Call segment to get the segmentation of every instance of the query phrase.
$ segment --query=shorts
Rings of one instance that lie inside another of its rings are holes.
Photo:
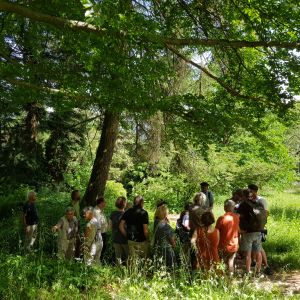
[[[261,235],[261,233],[259,232],[251,232],[249,233],[243,233],[241,239],[240,250],[242,251],[249,252],[253,251],[254,252],[260,252],[262,248]]]

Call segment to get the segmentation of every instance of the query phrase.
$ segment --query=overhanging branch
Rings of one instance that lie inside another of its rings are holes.
[[[223,39],[192,39],[194,38],[187,39],[183,38],[179,39],[169,39],[167,38],[162,40],[165,44],[180,46],[197,46],[212,47],[216,46],[221,47],[244,48],[250,48],[263,47],[268,48],[272,47],[276,48],[295,49],[300,49],[300,42],[291,42],[269,41],[256,41],[236,40],[238,41]]]
[[[188,58],[171,46],[170,45],[166,45],[167,48],[171,51],[177,56],[189,64],[190,64],[200,70],[204,73],[210,78],[217,82],[220,85],[231,95],[242,99],[259,101],[263,101],[264,99],[260,97],[255,97],[241,94],[240,92],[232,88],[219,78],[213,74],[207,69]]]
[[[52,88],[44,86],[38,85],[24,81],[24,80],[15,79],[11,78],[4,78],[3,80],[9,83],[10,84],[24,88],[48,93],[52,94],[61,95],[64,97],[69,98],[71,98],[77,100],[82,100],[80,101],[86,100],[90,97],[88,96],[78,94],[74,94],[67,91],[68,90]]]
[[[5,1],[0,1],[0,11],[4,11],[17,14],[30,19],[44,23],[50,24],[60,29],[65,28],[75,31],[93,33],[99,36],[103,36],[103,35],[107,34],[107,30],[103,29],[82,21],[65,19],[63,18],[53,16],[39,12],[23,6]]]
[[[74,31],[91,33],[100,36],[112,36],[118,38],[125,37],[125,34],[121,32],[109,30],[95,26],[86,22],[75,20],[71,20],[53,16],[36,11],[24,6],[9,2],[0,0],[0,11],[14,13],[33,20],[49,24],[61,29],[68,29]],[[215,39],[182,38],[166,38],[159,35],[151,35],[145,34],[140,38],[151,42],[158,43],[162,45],[166,44],[176,46],[192,46],[215,47],[251,48],[262,47],[270,47],[290,49],[300,49],[300,42],[298,41],[293,42],[283,41],[255,41],[237,40]]]

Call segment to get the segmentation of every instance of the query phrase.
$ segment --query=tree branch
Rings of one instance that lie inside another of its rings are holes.
[[[196,46],[211,47],[215,46],[220,47],[246,48],[265,47],[272,47],[290,49],[300,49],[300,42],[298,41],[293,42],[283,41],[254,41],[238,40],[216,39],[183,38],[166,38],[159,35],[152,35],[144,34],[140,39],[145,39],[151,42],[159,43],[163,45],[165,44],[177,46]],[[82,21],[66,19],[45,14],[17,4],[1,0],[0,1],[0,11],[4,11],[17,14],[31,19],[37,21],[53,25],[58,28],[66,28],[73,31],[91,33],[100,36],[114,36],[118,38],[124,37],[126,33],[104,29],[106,28],[100,28],[91,24]]]
[[[24,88],[34,90],[48,93],[53,94],[60,94],[65,97],[72,98],[78,100],[85,100],[90,97],[89,96],[74,94],[67,91],[67,90],[52,88],[44,86],[42,86],[30,83],[23,80],[16,79],[10,78],[4,78],[2,79],[10,84]]]
[[[76,20],[71,20],[53,16],[39,12],[23,6],[5,1],[0,1],[0,11],[4,11],[12,13],[15,13],[24,17],[29,18],[33,20],[45,23],[50,24],[58,28],[67,28],[73,31],[93,33],[99,36],[107,35],[108,31],[106,29],[100,28],[85,22]],[[122,34],[117,34],[120,35]]]
[[[240,92],[234,89],[225,83],[219,78],[213,74],[207,69],[191,60],[186,57],[175,49],[169,45],[166,45],[166,47],[180,58],[186,62],[199,69],[203,72],[210,78],[217,82],[220,85],[231,95],[242,99],[260,101],[264,101],[264,99],[260,97],[255,97],[241,94]]]

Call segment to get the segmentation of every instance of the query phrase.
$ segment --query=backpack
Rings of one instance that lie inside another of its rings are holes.
[[[248,200],[247,203],[249,207],[249,222],[248,227],[251,232],[259,232],[263,231],[265,226],[267,222],[267,212],[262,205],[262,204],[254,202],[250,200]]]
[[[189,233],[182,224],[182,218],[178,218],[180,219],[177,219],[175,232],[179,239],[182,244],[183,244],[189,241]]]

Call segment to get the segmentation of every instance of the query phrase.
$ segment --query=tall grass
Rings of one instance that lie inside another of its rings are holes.
[[[84,264],[62,262],[48,258],[43,258],[33,255],[22,256],[2,254],[0,268],[0,295],[1,299],[99,299],[171,299],[263,299],[284,298],[275,290],[268,292],[254,288],[249,280],[239,281],[222,276],[218,276],[214,273],[209,274],[197,273],[191,278],[184,270],[179,269],[174,272],[168,272],[163,268],[154,270],[150,261],[146,269],[144,264],[128,271],[125,267],[100,266],[87,268]]]
[[[270,215],[268,219],[268,241],[263,245],[273,266],[277,268],[296,269],[300,269],[300,240],[299,236],[300,224],[300,188],[280,193],[274,193],[266,195],[267,198],[270,204]]]
[[[53,254],[56,247],[56,241],[50,230],[51,226],[59,219],[69,202],[69,195],[48,190],[44,190],[39,196],[39,206],[41,218],[37,248],[37,252],[30,254],[23,254],[20,242],[23,233],[20,224],[20,209],[12,206],[10,215],[6,213],[0,222],[1,253],[0,258],[0,299],[144,299],[269,299],[285,299],[277,290],[266,291],[260,288],[256,288],[252,280],[230,278],[212,273],[207,275],[200,272],[191,275],[184,266],[169,273],[163,268],[156,269],[157,264],[149,261],[142,264],[138,263],[129,268],[106,265],[87,268],[83,263],[58,261]],[[299,191],[295,190],[285,193],[269,193],[265,195],[270,205],[270,216],[268,222],[268,240],[264,245],[271,265],[279,269],[300,269],[299,219],[300,215]],[[225,197],[217,199],[215,210],[216,218],[223,213],[222,202]]]

